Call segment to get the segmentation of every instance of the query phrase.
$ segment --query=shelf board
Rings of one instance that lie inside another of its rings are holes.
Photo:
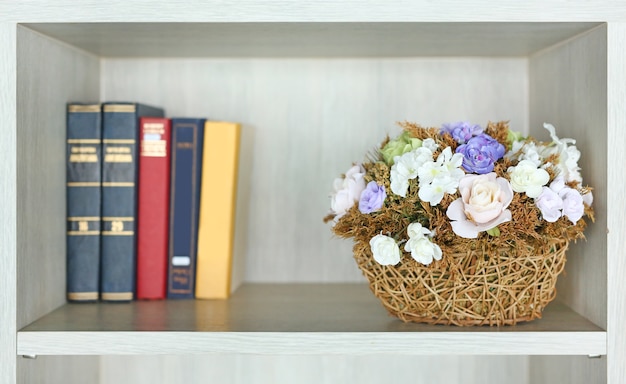
[[[245,284],[228,300],[173,300],[118,303],[67,304],[31,324],[17,333],[17,355],[199,354],[214,353],[270,354],[432,354],[483,355],[487,354],[560,355],[606,355],[606,332],[558,301],[553,303],[545,310],[542,319],[507,327],[461,327],[404,323],[388,315],[366,285],[360,284]]]
[[[21,24],[24,26],[102,57],[296,57],[392,57],[465,56],[525,56],[563,41],[596,27],[600,23],[531,23],[527,22],[507,23],[382,23],[337,22],[329,23],[302,22],[298,23],[55,23]]]

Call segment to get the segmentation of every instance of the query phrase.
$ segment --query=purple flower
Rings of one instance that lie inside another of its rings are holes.
[[[473,125],[468,122],[457,122],[453,123],[447,123],[443,124],[440,130],[440,134],[448,133],[452,136],[454,140],[460,144],[464,144],[468,142],[473,136],[477,136],[483,132],[483,128],[478,125]]]
[[[384,200],[386,199],[386,194],[384,186],[380,186],[374,181],[370,181],[367,185],[361,194],[359,202],[359,209],[361,213],[366,214],[374,212],[382,208]]]
[[[559,195],[563,200],[563,216],[567,217],[575,225],[582,217],[584,213],[584,207],[583,198],[577,190],[567,187],[559,191]]]
[[[467,172],[479,174],[486,174],[493,171],[495,162],[504,156],[505,151],[505,147],[493,138],[485,133],[482,133],[469,139],[468,142],[457,147],[456,152],[463,154],[463,167]]]

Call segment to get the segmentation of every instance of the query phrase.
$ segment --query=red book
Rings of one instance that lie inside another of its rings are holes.
[[[138,178],[137,247],[137,287],[136,298],[141,299],[165,299],[167,286],[169,223],[171,128],[170,120],[166,118],[153,118],[147,117],[140,119],[140,149]]]

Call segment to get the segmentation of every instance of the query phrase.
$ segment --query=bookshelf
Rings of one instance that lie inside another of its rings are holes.
[[[625,375],[625,337],[620,325],[626,319],[621,238],[625,208],[622,173],[626,95],[624,81],[626,30],[626,9],[606,3],[565,8],[557,1],[511,9],[477,2],[460,7],[417,3],[395,8],[363,3],[356,15],[332,2],[286,7],[278,2],[192,3],[177,7],[168,3],[46,3],[34,0],[0,16],[0,122],[4,128],[0,141],[0,260],[2,304],[0,311],[0,383],[61,382],[163,382],[184,374],[193,382],[217,373],[233,382],[292,382],[304,371],[311,382],[360,376],[366,381],[387,378],[371,366],[393,367],[396,379],[483,382],[547,383],[552,382],[619,383]],[[567,275],[560,278],[557,298],[540,321],[503,328],[458,328],[404,324],[389,317],[368,291],[351,257],[351,243],[332,238],[321,220],[328,207],[327,193],[333,177],[387,134],[396,132],[395,120],[409,120],[431,125],[462,118],[480,123],[507,118],[515,128],[543,138],[541,122],[552,121],[561,135],[577,138],[585,181],[594,186],[597,221],[586,231],[587,241],[574,244],[568,254]],[[242,122],[242,150],[233,297],[227,301],[189,301],[122,304],[67,305],[65,301],[64,104],[70,100],[116,100],[135,100],[164,107],[169,116],[195,115]]]

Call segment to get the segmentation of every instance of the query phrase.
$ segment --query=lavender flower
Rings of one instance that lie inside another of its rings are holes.
[[[364,214],[368,214],[379,210],[383,205],[383,203],[387,196],[385,190],[384,186],[380,186],[374,181],[370,181],[367,185],[361,194],[359,202],[359,208],[360,212]]]
[[[482,133],[469,139],[468,142],[457,147],[456,152],[463,154],[463,167],[467,172],[479,174],[486,174],[493,171],[495,162],[504,156],[505,151],[505,147],[493,138],[485,133]]]
[[[541,212],[544,219],[548,222],[555,222],[562,216],[563,202],[562,198],[555,191],[548,187],[543,186],[541,194],[535,199],[536,205]]]
[[[440,134],[448,133],[452,136],[454,140],[460,144],[464,144],[468,142],[471,138],[480,134],[483,132],[483,128],[478,125],[473,125],[468,122],[457,122],[453,123],[447,123],[443,124],[440,130]]]

